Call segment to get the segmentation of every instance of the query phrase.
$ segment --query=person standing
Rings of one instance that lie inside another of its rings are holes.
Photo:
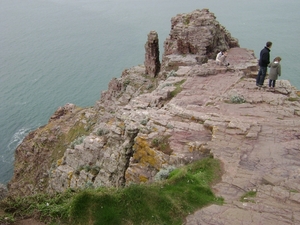
[[[272,42],[268,41],[266,44],[266,46],[262,49],[260,53],[259,66],[259,71],[257,75],[256,82],[256,86],[260,87],[264,87],[263,86],[267,71],[267,68],[270,62],[270,49],[272,46]]]
[[[281,64],[280,66],[281,57],[277,57],[267,66],[270,68],[269,77],[269,88],[274,90],[276,81],[278,78],[278,76],[281,76]]]

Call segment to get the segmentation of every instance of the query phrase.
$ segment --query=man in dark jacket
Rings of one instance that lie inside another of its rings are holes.
[[[258,87],[262,87],[263,86],[267,71],[267,68],[270,62],[270,49],[272,45],[272,42],[268,41],[266,44],[266,46],[261,50],[260,55],[259,64],[260,68],[256,79],[256,84]]]

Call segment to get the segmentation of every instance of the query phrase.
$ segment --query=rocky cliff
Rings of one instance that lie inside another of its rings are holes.
[[[251,221],[244,224],[270,224],[263,221],[278,221],[289,222],[300,221],[300,172],[299,166],[300,154],[300,107],[299,92],[288,81],[279,80],[274,93],[264,88],[257,89],[254,78],[257,72],[257,61],[252,50],[239,47],[238,41],[220,24],[209,10],[204,9],[185,14],[180,14],[171,19],[171,35],[164,41],[164,52],[161,65],[159,61],[158,37],[155,31],[150,31],[145,48],[145,65],[124,70],[120,78],[111,79],[107,91],[102,92],[100,100],[92,108],[80,108],[72,104],[68,104],[58,109],[50,119],[48,124],[30,133],[17,148],[14,175],[8,186],[10,195],[28,195],[40,192],[60,192],[70,188],[77,188],[107,186],[125,186],[131,183],[152,182],[160,178],[164,171],[209,156],[220,159],[224,165],[224,174],[221,182],[214,187],[216,194],[224,197],[227,204],[223,206],[211,206],[199,211],[187,218],[186,224],[238,224],[242,221]],[[229,67],[217,66],[213,60],[217,52],[225,48],[229,49],[228,54]],[[257,198],[246,204],[239,202],[240,197],[250,190],[255,190]],[[235,223],[231,223],[230,213],[239,213]],[[251,223],[258,214],[263,215],[257,223]]]

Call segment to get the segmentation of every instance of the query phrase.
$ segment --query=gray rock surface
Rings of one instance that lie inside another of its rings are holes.
[[[287,81],[280,79],[274,92],[265,88],[257,89],[254,78],[257,73],[257,61],[252,50],[238,47],[237,39],[231,37],[230,33],[216,21],[213,14],[205,10],[196,10],[189,14],[180,14],[173,18],[170,36],[166,41],[161,72],[156,77],[145,75],[146,66],[138,66],[124,70],[121,77],[113,79],[109,84],[108,90],[103,92],[93,108],[82,109],[71,104],[59,108],[51,118],[48,124],[29,134],[17,150],[14,177],[8,186],[10,195],[27,195],[32,193],[62,191],[71,188],[78,188],[108,186],[125,186],[131,183],[152,183],[159,172],[170,167],[178,167],[210,155],[222,161],[225,170],[221,182],[213,186],[216,195],[224,197],[225,205],[212,205],[193,213],[186,218],[185,224],[273,224],[300,224],[300,151],[300,92]],[[230,67],[218,66],[213,59],[217,51],[224,47],[229,48],[228,57]],[[240,198],[251,191],[257,195],[246,200]]]

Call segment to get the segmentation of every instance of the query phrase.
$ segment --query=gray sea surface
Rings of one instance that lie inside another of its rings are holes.
[[[157,31],[159,36],[160,52],[163,53],[163,43],[169,34],[171,26],[170,19],[180,13],[189,13],[196,9],[207,8],[214,13],[218,20],[234,37],[238,38],[241,46],[254,50],[256,57],[267,41],[272,41],[271,59],[278,55],[282,57],[282,79],[286,79],[299,89],[300,85],[300,71],[298,62],[300,27],[299,0],[230,0],[224,1],[214,0],[74,0],[0,0],[0,7],[0,156],[0,183],[7,183],[11,178],[13,173],[14,153],[16,148],[27,134],[38,127],[47,123],[49,118],[59,106],[71,103],[84,107],[93,106],[100,97],[101,91],[106,90],[109,82],[114,77],[120,77],[123,70],[144,63],[144,45],[147,40],[147,34],[152,30]]]

